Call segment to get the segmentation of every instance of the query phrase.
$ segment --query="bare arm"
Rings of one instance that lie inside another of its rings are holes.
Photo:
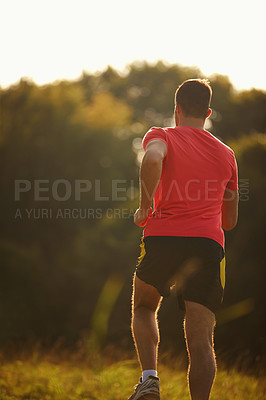
[[[144,226],[151,212],[151,207],[153,199],[155,193],[160,180],[162,169],[162,164],[163,160],[167,153],[167,147],[165,143],[161,140],[153,140],[148,143],[142,162],[140,169],[140,204],[135,214],[134,219],[135,224],[140,226]]]
[[[228,231],[232,229],[236,226],[238,217],[238,212],[239,194],[237,190],[234,190],[226,189],[224,193],[224,195],[222,207],[222,228]]]

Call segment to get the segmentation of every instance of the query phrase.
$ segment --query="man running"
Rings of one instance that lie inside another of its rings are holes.
[[[175,127],[167,128],[151,128],[146,134],[143,140],[143,147],[145,151],[140,170],[140,204],[133,219],[136,225],[145,227],[141,245],[141,253],[134,278],[134,284],[132,304],[132,333],[143,374],[130,400],[146,399],[153,400],[160,400],[159,381],[157,374],[157,354],[159,339],[157,316],[162,297],[169,295],[171,286],[175,285],[180,305],[185,311],[184,329],[189,359],[188,378],[191,400],[205,400],[209,398],[216,372],[216,366],[213,342],[213,335],[215,323],[215,313],[222,301],[225,283],[224,230],[230,230],[236,226],[238,215],[238,190],[237,165],[233,151],[204,128],[205,121],[211,114],[210,105],[212,90],[207,80],[192,79],[184,82],[179,86],[175,94]]]

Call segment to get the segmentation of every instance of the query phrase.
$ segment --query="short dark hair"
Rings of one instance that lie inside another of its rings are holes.
[[[190,79],[185,81],[180,85],[176,91],[175,96],[175,103],[179,105],[181,109],[185,116],[190,117],[201,118],[206,119],[210,105],[212,94],[212,90],[209,81],[205,79]]]

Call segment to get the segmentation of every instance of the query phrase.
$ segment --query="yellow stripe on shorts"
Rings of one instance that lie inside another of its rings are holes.
[[[139,266],[146,253],[144,239],[142,236],[141,240],[140,249],[141,249],[140,256],[139,255],[138,260],[137,267]]]
[[[225,286],[225,280],[226,280],[225,276],[225,272],[226,260],[224,256],[220,263],[220,279],[223,290],[224,290]],[[221,303],[223,302],[223,294],[222,296]]]
[[[224,290],[225,286],[225,270],[226,262],[225,257],[221,260],[220,265],[220,278],[221,284]]]

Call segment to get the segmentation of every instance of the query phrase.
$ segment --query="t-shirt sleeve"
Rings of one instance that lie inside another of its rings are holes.
[[[232,171],[232,175],[230,179],[227,184],[226,188],[232,190],[238,190],[238,169],[236,159],[233,153],[233,160]]]
[[[166,135],[165,131],[161,128],[153,127],[146,133],[142,141],[142,145],[144,150],[145,150],[148,143],[152,140],[161,140],[167,144]]]

